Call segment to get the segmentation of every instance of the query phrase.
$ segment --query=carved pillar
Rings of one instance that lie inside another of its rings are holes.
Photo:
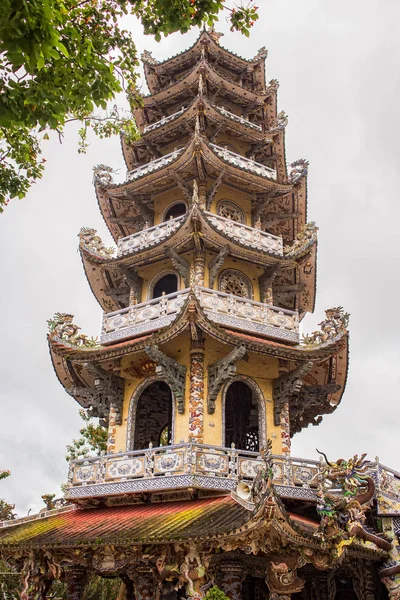
[[[134,585],[135,595],[135,600],[152,600],[155,596],[155,580],[152,571],[145,567],[138,567],[134,573],[131,577],[133,581]]]
[[[116,406],[112,403],[110,403],[109,412],[108,432],[107,445],[107,453],[114,453],[116,450],[115,444],[116,432],[116,422],[117,418],[116,412],[117,414]]]
[[[200,252],[196,252],[194,260],[194,284],[197,286],[204,286],[205,262],[205,256],[203,251],[198,251]]]
[[[205,209],[207,201],[207,189],[205,184],[204,183],[200,183],[199,185],[198,183],[198,196],[199,206],[203,209]]]
[[[84,589],[87,579],[87,573],[85,567],[75,566],[67,569],[66,572],[67,594],[67,600],[80,600],[83,594]]]
[[[312,587],[315,594],[316,600],[334,600],[336,592],[336,586],[335,582],[334,571],[330,571],[324,572],[319,571],[312,574]]]
[[[220,589],[232,600],[242,600],[242,583],[245,576],[242,563],[236,561],[222,562],[219,568],[220,572],[219,585]]]
[[[284,594],[284,595],[279,594],[272,592],[269,596],[269,600],[289,600],[291,599],[291,595]]]
[[[282,453],[286,454],[290,454],[291,448],[290,425],[289,406],[289,402],[285,401],[283,405],[280,417],[282,449]]]
[[[204,415],[204,342],[201,337],[197,340],[192,340],[190,354],[190,388],[189,411],[189,442],[202,443],[203,439]]]
[[[375,591],[375,582],[373,574],[373,566],[368,562],[363,562],[359,561],[352,569],[352,579],[354,588],[359,600],[374,600],[376,596]]]

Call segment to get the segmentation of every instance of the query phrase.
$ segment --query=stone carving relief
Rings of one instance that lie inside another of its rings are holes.
[[[233,202],[224,199],[219,202],[217,208],[217,214],[223,217],[239,223],[245,223],[245,217],[244,213],[240,207]]]
[[[236,296],[246,298],[252,298],[252,287],[251,283],[247,277],[242,273],[234,269],[227,269],[221,273],[219,283],[219,291]]]

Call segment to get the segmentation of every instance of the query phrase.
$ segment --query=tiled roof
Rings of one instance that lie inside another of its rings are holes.
[[[251,519],[252,514],[230,497],[214,498],[190,501],[116,507],[106,507],[90,509],[77,509],[28,522],[23,522],[0,530],[0,548],[6,546],[44,547],[55,546],[79,546],[93,544],[120,544],[151,543],[205,536],[211,534],[223,534],[239,527]]]

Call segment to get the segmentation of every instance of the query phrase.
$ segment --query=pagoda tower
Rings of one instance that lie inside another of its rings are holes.
[[[104,312],[100,340],[81,335],[70,314],[58,313],[50,320],[49,347],[56,375],[68,393],[109,429],[106,454],[72,461],[65,491],[65,505],[0,528],[0,552],[22,570],[24,600],[44,599],[54,578],[68,582],[68,599],[80,599],[88,571],[123,580],[127,600],[202,598],[215,585],[233,600],[299,599],[320,600],[400,598],[400,561],[396,535],[400,528],[400,475],[365,457],[315,461],[291,457],[291,437],[337,409],[345,389],[348,359],[348,316],[341,307],[328,310],[319,330],[300,338],[299,323],[315,307],[317,226],[307,218],[307,160],[296,160],[287,169],[285,143],[286,114],[277,109],[278,81],[266,82],[264,47],[249,61],[221,47],[217,33],[203,31],[191,49],[160,63],[147,51],[142,57],[149,92],[134,113],[141,138],[132,144],[121,138],[127,173],[124,183],[114,183],[112,168],[101,165],[94,169],[94,185],[101,212],[117,248],[106,248],[94,229],[81,228],[79,247],[88,283]]]

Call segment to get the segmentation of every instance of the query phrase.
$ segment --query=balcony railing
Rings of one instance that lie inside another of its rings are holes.
[[[101,338],[101,343],[106,344],[118,340],[125,339],[153,331],[170,324],[174,320],[184,304],[188,296],[190,290],[188,288],[183,290],[128,307],[124,309],[110,313],[104,314]]]
[[[200,306],[204,309],[208,317],[216,323],[236,329],[247,331],[261,335],[295,343],[299,342],[299,320],[297,312],[254,301],[207,288],[197,288],[196,294],[200,302]]]
[[[276,170],[270,168],[262,164],[249,159],[215,144],[210,144],[214,151],[219,156],[225,161],[240,168],[269,179],[276,179],[277,175]]]
[[[183,148],[177,149],[170,153],[166,155],[152,161],[144,165],[127,172],[127,180],[132,181],[136,180],[148,174],[158,170],[170,164],[183,152]]]
[[[209,318],[216,323],[235,329],[246,331],[281,340],[297,343],[299,339],[298,324],[298,313],[214,290],[197,286],[193,291]],[[185,303],[191,289],[187,288],[180,291],[157,298],[110,313],[104,314],[101,338],[101,343],[105,344],[125,339],[153,331],[170,324],[177,316]]]
[[[224,235],[234,239],[250,248],[267,251],[282,256],[283,252],[283,243],[282,238],[231,220],[222,216],[206,211],[204,212],[214,227]]]
[[[181,109],[176,112],[157,121],[149,125],[144,127],[143,132],[143,133],[147,133],[154,130],[159,128],[168,123],[169,123],[177,118],[186,111],[186,106],[183,106]]]
[[[252,481],[263,462],[258,453],[228,448],[198,444],[182,443],[176,445],[140,450],[71,461],[66,495],[67,499],[114,494],[118,491],[137,492],[194,487],[206,489],[234,490],[239,480]],[[305,489],[314,491],[317,486],[318,462],[282,456],[273,456],[274,483],[283,486],[302,487],[303,498]]]
[[[251,483],[263,461],[258,453],[231,448],[199,444],[182,443],[175,445],[79,459],[71,461],[65,498],[70,500],[82,498],[140,492],[148,492],[192,488],[225,491],[235,490],[239,480]],[[272,455],[273,482],[277,492],[284,497],[316,501],[319,479],[326,465],[322,462],[281,455]],[[400,473],[399,473],[375,461],[369,463],[365,475],[369,475],[375,481],[375,497],[378,503],[378,514],[400,514]],[[331,484],[333,493],[337,487],[333,480]]]
[[[140,251],[146,248],[150,248],[155,245],[166,239],[176,231],[185,217],[185,215],[183,215],[154,226],[118,240],[118,245],[117,256],[122,256]]]
[[[243,118],[229,111],[222,107],[216,107],[219,112],[225,116],[226,116],[232,120],[242,124],[248,127],[257,131],[262,131],[262,127],[249,121],[249,120]]]

